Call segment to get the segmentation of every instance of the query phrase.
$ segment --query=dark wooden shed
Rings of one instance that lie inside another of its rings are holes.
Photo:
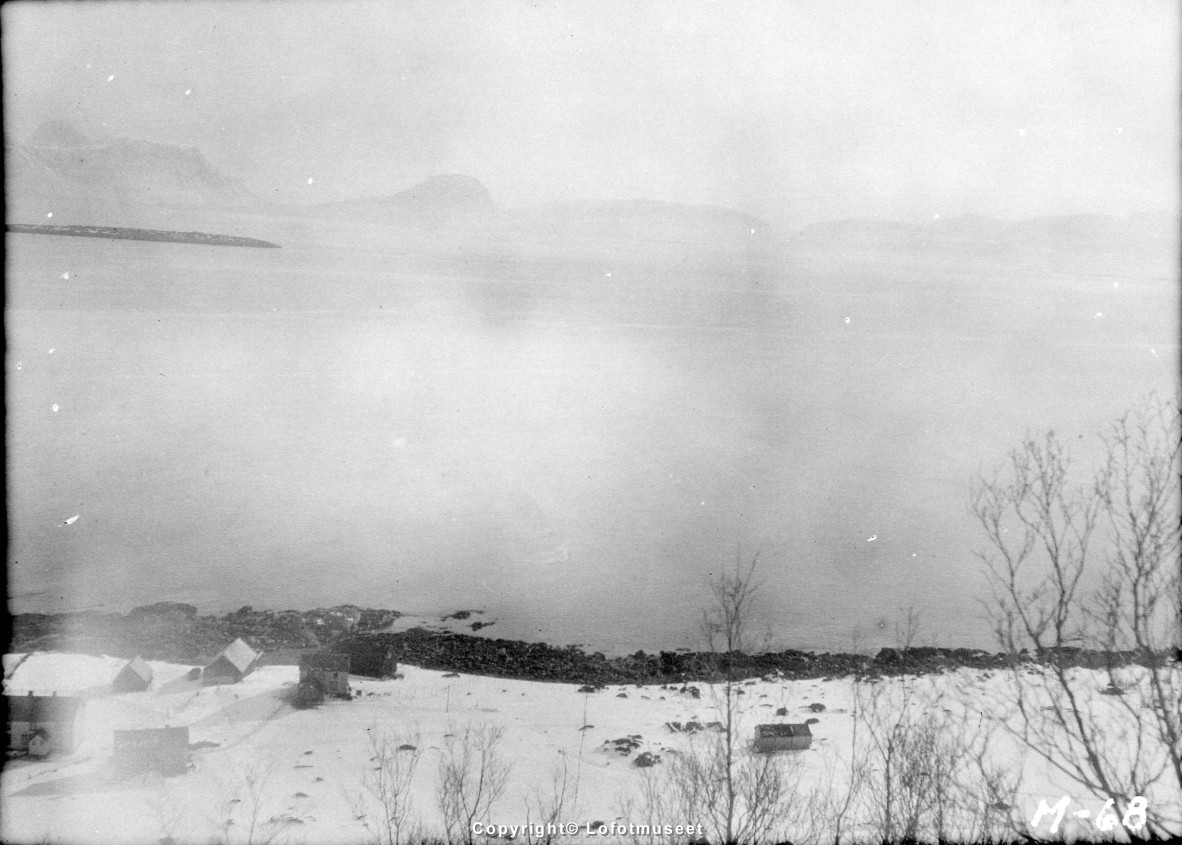
[[[349,682],[350,658],[348,654],[325,652],[303,654],[300,659],[298,697],[301,704],[308,705],[318,703],[328,696],[334,696],[349,699],[351,694]]]
[[[398,669],[398,665],[393,647],[384,641],[381,635],[349,637],[332,645],[335,651],[348,654],[350,661],[350,672],[355,675],[380,678],[396,676]]]
[[[811,746],[812,734],[809,725],[804,723],[794,724],[763,724],[757,726],[754,746],[756,751],[764,753],[769,753],[781,751],[806,750]]]

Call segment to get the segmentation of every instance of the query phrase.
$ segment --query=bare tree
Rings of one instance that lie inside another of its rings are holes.
[[[581,768],[581,750],[579,761],[573,774],[568,760],[564,755],[560,764],[551,773],[549,782],[543,787],[533,789],[525,798],[526,820],[527,831],[525,835],[527,843],[542,843],[546,845],[557,838],[557,825],[577,814],[579,780]],[[534,825],[539,825],[544,832],[537,836],[534,832]]]
[[[810,843],[831,843],[839,845],[850,836],[858,814],[864,803],[865,788],[870,774],[870,764],[865,741],[865,731],[860,729],[862,722],[857,704],[860,699],[860,680],[854,675],[852,696],[854,707],[848,763],[843,767],[842,761],[832,749],[824,750],[823,773],[811,791],[806,805],[805,824],[802,841]]]
[[[452,729],[445,737],[444,746],[439,764],[436,797],[443,818],[447,842],[473,843],[473,823],[488,818],[489,810],[504,793],[507,785],[510,767],[500,754],[499,747],[504,735],[504,728],[486,724],[474,725],[469,723],[461,730]]]
[[[700,669],[710,683],[710,692],[721,729],[690,736],[688,749],[670,756],[664,784],[650,791],[648,804],[658,795],[686,818],[701,818],[709,840],[721,843],[754,843],[770,841],[787,826],[796,791],[799,770],[785,756],[756,754],[744,735],[742,691],[734,664],[750,644],[750,631],[755,618],[759,585],[756,576],[758,553],[745,563],[739,550],[733,571],[723,572],[709,582],[710,602],[702,614],[701,629],[706,650]]]
[[[751,844],[779,841],[793,819],[793,803],[799,784],[799,766],[783,755],[757,753],[748,746],[736,752],[725,731],[691,735],[689,750],[672,756],[668,771],[671,799],[679,817],[701,819],[706,829],[706,838],[711,842]]]
[[[621,818],[629,820],[635,819],[658,820],[678,817],[671,794],[670,781],[667,770],[662,770],[657,767],[644,767],[637,770],[640,783],[638,793],[628,790],[623,791],[617,801],[617,810]],[[634,834],[630,837],[633,845],[655,845],[659,842],[674,842],[674,837],[667,836],[651,827],[643,833]]]
[[[922,611],[917,610],[913,604],[901,610],[902,617],[895,622],[895,640],[896,648],[905,658],[915,645],[922,627]]]
[[[986,546],[977,553],[994,585],[988,605],[1001,647],[1011,654],[1020,739],[1034,752],[1089,793],[1112,802],[1118,817],[1131,819],[1131,834],[1146,836],[1182,836],[1182,678],[1174,655],[1182,643],[1182,581],[1179,496],[1182,442],[1179,402],[1150,398],[1113,424],[1102,438],[1104,461],[1085,483],[1073,478],[1067,450],[1053,432],[1025,438],[1000,473],[976,479],[972,489],[972,511],[986,534]],[[1095,679],[1072,669],[1069,651],[1078,647],[1104,653],[1109,677],[1108,700],[1096,700]],[[1032,648],[1040,660],[1023,666],[1018,659],[1022,649]]]
[[[346,796],[355,815],[362,823],[377,845],[400,845],[419,837],[420,827],[413,813],[412,783],[419,759],[420,736],[413,732],[401,732],[391,735],[380,733],[375,725],[367,729],[371,754],[367,770],[362,779],[363,792]]]
[[[855,723],[867,739],[853,749],[854,768],[862,770],[861,788],[866,820],[873,826],[875,837],[887,841],[979,841],[1002,838],[1020,838],[1025,832],[1004,823],[1012,818],[1018,777],[1011,769],[995,766],[988,753],[994,748],[993,728],[979,712],[974,720],[969,709],[958,717],[940,707],[946,693],[938,682],[923,686],[900,681],[888,688],[886,684],[854,684]]]
[[[276,766],[273,760],[254,760],[241,768],[221,806],[221,817],[219,821],[221,841],[227,843],[239,842],[245,845],[267,845],[286,839],[286,833],[281,827],[264,818],[269,784]]]

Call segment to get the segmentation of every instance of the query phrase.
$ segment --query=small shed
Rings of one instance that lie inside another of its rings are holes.
[[[114,730],[114,743],[113,766],[116,776],[121,778],[150,773],[156,773],[166,777],[187,774],[189,762],[189,727],[122,730]]]
[[[320,652],[300,655],[298,698],[301,704],[309,705],[321,702],[328,695],[349,699],[351,695],[349,681],[350,659],[348,654]]]
[[[261,652],[256,651],[243,640],[239,638],[224,648],[214,660],[202,670],[202,685],[232,684],[240,681],[255,670],[262,656]]]
[[[348,654],[350,661],[350,672],[355,675],[379,678],[395,676],[399,670],[393,647],[384,640],[381,634],[350,637],[335,643],[333,647],[337,652]]]
[[[812,734],[808,724],[798,723],[796,724],[763,724],[757,726],[754,746],[756,751],[764,753],[771,753],[781,751],[806,750],[811,746]]]
[[[151,685],[153,678],[153,671],[149,664],[140,657],[136,657],[123,666],[112,682],[111,691],[115,693],[137,692],[147,690]]]
[[[83,709],[83,700],[77,697],[65,696],[37,696],[31,692],[24,696],[6,696],[8,719],[9,751],[24,752],[31,756],[42,757],[55,753],[69,754],[75,750],[78,738],[77,723]]]

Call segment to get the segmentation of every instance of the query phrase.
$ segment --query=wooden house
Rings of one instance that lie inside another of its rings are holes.
[[[320,652],[301,655],[299,669],[298,699],[301,704],[308,705],[319,703],[327,696],[334,696],[348,699],[351,695],[349,683],[350,657],[346,654]]]
[[[189,727],[122,730],[114,730],[114,752],[112,761],[116,776],[123,778],[142,774],[155,773],[167,777],[187,774],[189,763]]]
[[[112,682],[111,691],[115,693],[137,692],[147,690],[151,685],[153,678],[153,670],[141,657],[137,656],[122,667]]]
[[[202,685],[232,684],[240,681],[255,670],[263,654],[254,650],[240,638],[230,644],[209,664],[202,671]]]
[[[757,726],[754,747],[757,752],[770,753],[782,751],[807,750],[811,745],[812,735],[809,724],[800,723],[796,724],[763,724]]]
[[[43,757],[54,753],[69,754],[75,750],[78,739],[78,721],[83,709],[83,699],[69,696],[37,696],[31,692],[24,696],[6,696],[8,717],[9,751],[24,752],[36,757]]]

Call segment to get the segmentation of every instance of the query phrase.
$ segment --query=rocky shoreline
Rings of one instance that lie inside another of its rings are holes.
[[[854,675],[871,679],[888,675],[941,673],[963,668],[1000,671],[1018,660],[1102,669],[1137,662],[1132,653],[1061,649],[1052,653],[1011,655],[961,648],[914,647],[907,649],[882,648],[877,654],[819,653],[790,650],[749,655],[662,651],[611,658],[572,646],[562,647],[414,628],[396,633],[382,631],[403,615],[399,611],[364,608],[348,605],[304,611],[255,610],[248,606],[222,616],[199,616],[194,605],[162,602],[119,613],[22,614],[13,617],[9,652],[64,651],[191,663],[207,661],[229,642],[240,637],[265,654],[265,663],[297,663],[299,654],[316,649],[350,653],[354,667],[389,664],[390,660],[436,670],[550,682],[578,683],[592,690],[608,684],[682,684],[720,679],[775,676],[798,679],[827,678]]]

